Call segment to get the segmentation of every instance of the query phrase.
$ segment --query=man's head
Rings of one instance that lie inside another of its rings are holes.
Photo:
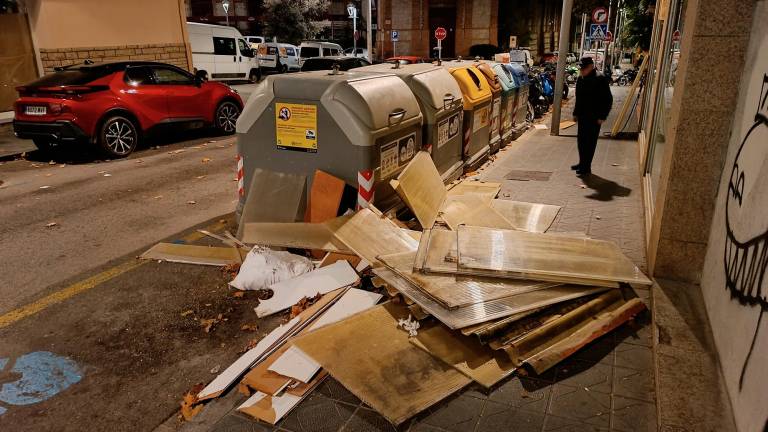
[[[594,69],[594,62],[592,58],[590,57],[582,57],[580,60],[579,64],[580,72],[581,76],[586,76],[591,73]]]

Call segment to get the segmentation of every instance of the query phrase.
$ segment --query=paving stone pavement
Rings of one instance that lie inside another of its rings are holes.
[[[599,339],[541,376],[511,377],[490,390],[472,385],[424,412],[397,429],[330,377],[309,397],[275,427],[253,421],[233,410],[205,430],[220,432],[251,431],[286,431],[290,432],[339,431],[481,432],[488,431],[656,431],[656,404],[650,314],[645,313],[633,322]],[[563,207],[550,230],[561,232],[580,232],[594,238],[614,241],[642,270],[646,269],[641,185],[637,165],[636,141],[600,140],[593,167],[594,178],[582,182],[569,168],[577,161],[576,137],[551,137],[548,130],[533,129],[499,153],[494,162],[477,174],[481,179],[502,182],[500,198],[558,205]],[[508,181],[503,178],[510,170],[529,170],[553,172],[548,181]],[[637,294],[650,306],[650,292],[646,289],[636,289]],[[620,108],[621,97],[617,96],[614,111]],[[566,106],[562,112],[569,115],[572,109]]]

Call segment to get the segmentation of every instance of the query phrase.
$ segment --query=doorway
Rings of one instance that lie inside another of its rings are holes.
[[[446,38],[442,42],[442,58],[451,58],[455,57],[456,6],[456,0],[440,0],[429,3],[429,26],[430,32],[429,37],[430,43],[429,48],[430,52],[429,54],[431,58],[437,58],[437,41],[434,35],[435,31],[438,27],[446,28],[447,34]]]
[[[12,3],[10,7],[0,10],[0,52],[3,56],[0,56],[0,112],[13,110],[13,103],[16,99],[17,95],[15,88],[37,78],[37,68],[35,60],[35,56],[26,15],[19,10],[18,6]]]

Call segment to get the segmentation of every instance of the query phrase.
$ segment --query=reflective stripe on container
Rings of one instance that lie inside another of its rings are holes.
[[[358,188],[357,207],[358,209],[365,208],[373,201],[374,193],[374,174],[373,170],[363,170],[358,172]]]

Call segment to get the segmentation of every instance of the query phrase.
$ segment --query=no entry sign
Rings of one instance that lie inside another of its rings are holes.
[[[440,41],[445,39],[447,35],[447,33],[446,29],[442,27],[437,27],[434,34],[437,40],[441,40]]]

